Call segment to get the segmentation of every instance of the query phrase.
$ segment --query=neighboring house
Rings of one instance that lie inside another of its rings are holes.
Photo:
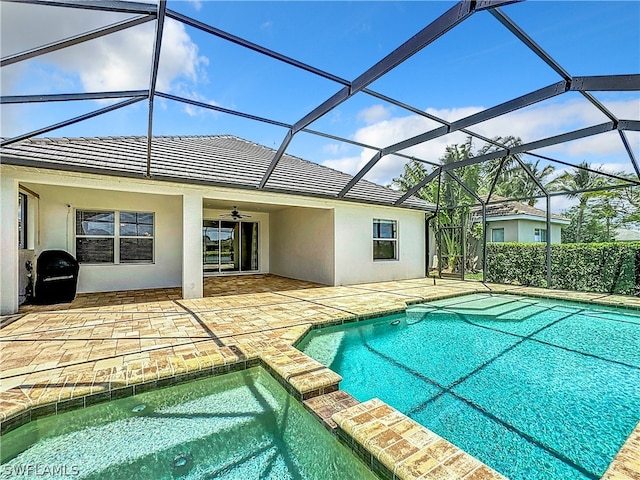
[[[628,241],[640,241],[640,231],[632,229],[624,228],[615,228],[614,231],[614,240],[623,242]]]
[[[546,211],[519,202],[505,199],[499,204],[491,204],[486,207],[487,243],[519,242],[524,243],[547,242]],[[556,214],[551,214],[551,243],[561,243],[561,231],[562,227],[570,224],[570,219]],[[472,258],[473,255],[469,254],[467,265],[468,269],[481,268],[482,261],[482,239],[473,244],[477,257]],[[431,237],[429,255],[430,262],[429,269],[436,269],[438,264],[437,255],[437,247],[435,238]],[[481,207],[477,206],[470,210],[470,223],[482,223],[482,212]],[[493,194],[492,201],[497,201],[502,199]]]
[[[511,242],[528,243],[547,242],[546,211],[515,201],[506,201],[499,204],[488,205],[486,209],[487,235],[487,242],[497,243],[502,242]],[[561,228],[570,224],[570,219],[556,214],[551,214],[551,234],[550,239],[552,244],[561,243]],[[475,212],[476,218],[479,212]]]
[[[18,311],[19,297],[24,294],[24,261],[52,248],[70,251],[80,262],[78,292],[96,292],[181,286],[184,298],[200,298],[203,294],[203,275],[269,273],[331,285],[339,285],[420,277],[425,275],[425,213],[433,206],[416,198],[410,198],[400,207],[394,205],[402,193],[362,180],[343,198],[336,197],[352,176],[288,155],[283,156],[263,190],[258,187],[273,158],[275,150],[232,136],[202,136],[194,137],[154,137],[152,145],[151,176],[147,177],[147,137],[30,139],[2,148],[1,183],[2,232],[1,285],[1,311],[4,315]],[[229,213],[236,206],[243,218],[233,218]]]

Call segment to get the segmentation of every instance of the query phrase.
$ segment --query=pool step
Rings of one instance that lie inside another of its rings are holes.
[[[505,480],[507,479],[475,458],[383,402],[375,398],[333,414],[332,419],[338,425],[338,436],[369,465],[372,470],[383,478],[408,480],[423,479]]]
[[[342,377],[290,345],[284,344],[267,348],[260,353],[260,357],[266,369],[295,397],[301,401],[314,397],[337,391]]]

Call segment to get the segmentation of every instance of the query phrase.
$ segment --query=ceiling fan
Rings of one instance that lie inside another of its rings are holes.
[[[227,214],[221,214],[220,217],[228,218],[232,218],[234,220],[238,220],[244,218],[250,218],[251,216],[252,215],[242,214],[238,211],[237,206],[233,206],[231,212]]]

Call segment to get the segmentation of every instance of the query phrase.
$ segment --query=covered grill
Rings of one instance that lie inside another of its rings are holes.
[[[50,304],[70,302],[75,298],[79,268],[79,263],[72,255],[65,251],[61,250],[48,250],[42,252],[37,260],[35,294],[35,302],[39,304]]]

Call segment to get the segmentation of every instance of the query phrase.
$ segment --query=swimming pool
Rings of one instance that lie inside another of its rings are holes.
[[[303,479],[376,479],[373,474],[326,430],[266,372],[258,367],[250,370],[192,382],[34,421],[2,436],[0,478],[53,478],[116,479]]]
[[[390,316],[345,327],[332,327],[311,332],[297,347],[343,376],[341,387],[362,402],[376,396],[513,480],[597,479],[601,476],[640,418],[640,312],[582,304],[504,295],[475,294],[409,307],[405,315]]]

